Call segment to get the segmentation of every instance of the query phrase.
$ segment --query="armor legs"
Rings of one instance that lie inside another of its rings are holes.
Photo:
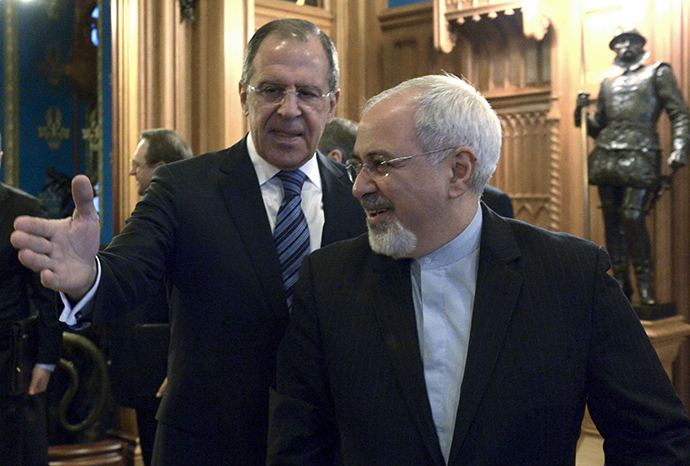
[[[652,193],[646,189],[600,186],[599,191],[604,216],[606,243],[612,262],[613,273],[629,300],[633,292],[630,279],[630,263],[633,265],[640,300],[642,305],[655,305],[656,301],[653,288],[653,271],[650,241],[645,219],[646,213],[644,209]]]

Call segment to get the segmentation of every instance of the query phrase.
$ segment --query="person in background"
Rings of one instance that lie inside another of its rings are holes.
[[[354,148],[357,132],[357,123],[351,120],[335,117],[325,128],[319,143],[318,149],[324,154],[337,162],[344,163],[349,159]]]
[[[307,251],[366,232],[364,215],[353,195],[345,167],[316,152],[325,125],[333,118],[339,98],[337,53],[331,39],[313,24],[301,19],[279,19],[260,26],[247,45],[239,89],[243,112],[249,121],[250,133],[231,148],[159,167],[155,172],[150,185],[121,233],[99,254],[99,224],[92,205],[92,188],[84,176],[73,179],[74,215],[70,219],[51,221],[24,217],[17,219],[12,239],[22,262],[40,273],[44,285],[63,292],[67,305],[61,318],[72,327],[107,322],[146,301],[164,279],[170,280],[171,337],[167,386],[158,411],[158,423],[152,465],[265,465],[269,389],[275,382],[275,353],[288,321],[298,266]]]
[[[45,393],[52,373],[59,360],[62,337],[62,330],[55,310],[57,294],[41,286],[39,275],[21,265],[17,257],[17,250],[9,243],[15,218],[22,215],[45,216],[46,212],[38,199],[16,188],[0,183],[0,463],[15,466],[48,466],[47,418]],[[13,323],[29,318],[33,314],[37,314],[37,333],[31,334],[35,340],[30,343],[36,349],[36,358],[27,392],[15,392],[10,390],[10,378],[16,367],[12,363],[11,352]],[[3,154],[0,135],[0,163]]]
[[[131,312],[119,319],[110,326],[110,369],[113,393],[115,401],[118,405],[135,409],[143,462],[145,466],[150,466],[157,424],[155,417],[162,394],[162,383],[165,379],[170,330],[169,323],[168,299],[165,285],[161,285],[157,291],[151,293],[151,298]],[[178,132],[168,129],[148,129],[139,134],[140,141],[132,157],[130,175],[136,179],[139,196],[143,196],[150,184],[155,169],[168,163],[191,158],[193,154],[190,146]]]
[[[514,213],[512,201],[508,194],[497,188],[487,184],[482,191],[481,200],[495,212],[504,217],[509,218],[514,218]]]
[[[159,128],[141,131],[139,135],[140,140],[131,160],[131,169],[129,174],[136,179],[138,195],[142,197],[149,186],[155,169],[168,163],[191,158],[193,154],[190,145],[178,132],[169,129]]]
[[[409,80],[369,100],[359,125],[355,152],[347,166],[354,180],[353,191],[367,214],[369,234],[314,251],[302,264],[290,322],[278,352],[276,389],[272,392],[268,465],[388,464],[397,466],[574,465],[586,405],[604,441],[606,465],[690,465],[690,420],[640,322],[615,279],[607,273],[611,265],[604,248],[574,236],[549,231],[497,215],[478,200],[500,157],[501,124],[486,100],[468,83],[452,75],[431,75]]]

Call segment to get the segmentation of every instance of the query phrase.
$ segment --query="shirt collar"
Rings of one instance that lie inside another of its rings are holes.
[[[478,208],[474,218],[464,231],[448,243],[432,252],[418,259],[424,268],[438,268],[447,266],[468,256],[479,247],[480,241],[480,236],[483,219],[482,209]]]
[[[260,186],[272,179],[280,170],[269,163],[259,155],[253,141],[252,134],[249,132],[247,139],[247,146],[250,158],[256,172]],[[319,189],[321,189],[321,181],[318,164],[316,156],[312,156],[306,163],[298,169],[306,174],[309,180]]]

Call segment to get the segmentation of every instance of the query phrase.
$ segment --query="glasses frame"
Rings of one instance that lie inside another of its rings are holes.
[[[289,90],[277,84],[272,84],[270,85],[283,90],[282,94],[280,98],[275,101],[269,101],[265,96],[265,91],[250,84],[245,82],[244,84],[247,88],[250,91],[260,98],[267,105],[282,105],[289,94],[291,93],[295,94],[296,101],[299,107],[305,107],[314,110],[318,110],[317,108],[301,100],[298,96],[298,89]],[[314,97],[318,99],[319,104],[323,104],[323,98],[330,98],[335,91],[331,91],[323,94],[316,94]]]
[[[396,168],[393,163],[404,161],[415,157],[432,155],[440,152],[453,150],[456,148],[453,147],[449,148],[444,148],[412,155],[397,157],[391,159],[377,160],[371,160],[370,163],[364,164],[361,160],[350,158],[345,163],[347,174],[352,184],[364,168],[370,178],[377,182],[381,181],[387,177],[390,173],[390,169]],[[379,171],[382,166],[386,170],[383,174]]]

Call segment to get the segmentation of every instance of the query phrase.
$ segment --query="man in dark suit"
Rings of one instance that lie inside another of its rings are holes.
[[[48,447],[45,391],[55,366],[59,362],[62,333],[55,311],[56,294],[42,286],[38,275],[20,264],[15,250],[9,242],[15,218],[21,215],[46,216],[45,210],[38,199],[18,189],[0,183],[0,463],[19,466],[45,466],[48,461]],[[10,374],[17,370],[11,360],[12,327],[14,323],[28,318],[33,313],[37,313],[38,332],[34,335],[37,352],[28,392],[24,393],[10,393]],[[0,149],[0,162],[3,153]]]
[[[158,290],[154,291],[148,300],[110,326],[110,337],[109,356],[112,392],[115,401],[118,405],[135,409],[137,426],[143,462],[145,466],[150,466],[157,424],[155,417],[165,384],[170,330],[167,291],[165,286],[161,286]],[[139,196],[143,195],[150,185],[155,169],[166,164],[191,158],[193,154],[190,146],[180,134],[173,130],[162,128],[143,130],[139,135],[140,140],[132,157],[130,175],[135,178]]]
[[[72,300],[92,295],[90,307],[67,309],[63,315],[69,325],[80,321],[104,322],[141,303],[164,277],[171,281],[171,343],[168,367],[168,385],[158,413],[159,423],[154,450],[153,465],[257,465],[265,463],[269,388],[275,381],[275,354],[288,320],[288,299],[291,287],[285,288],[273,228],[279,219],[283,191],[282,176],[306,176],[300,202],[308,227],[309,250],[366,232],[363,213],[351,193],[351,184],[343,167],[315,151],[324,126],[333,118],[339,97],[337,53],[330,39],[309,22],[295,19],[273,21],[259,28],[248,44],[239,88],[242,105],[250,125],[250,134],[228,149],[157,168],[150,186],[121,233],[94,261],[98,244],[98,223],[91,205],[91,189],[84,176],[74,179],[75,215],[64,222],[42,222],[36,219],[18,219],[13,237],[23,263],[39,271],[46,285],[65,292]]]
[[[607,464],[690,464],[690,421],[637,317],[614,278],[607,274],[610,263],[604,248],[569,235],[551,232],[499,216],[478,201],[483,187],[497,165],[501,140],[500,122],[486,101],[467,83],[451,75],[415,78],[370,100],[360,122],[354,157],[347,166],[355,180],[353,190],[366,212],[370,235],[339,243],[312,253],[302,264],[290,323],[278,352],[276,390],[272,394],[268,465],[331,465],[336,457],[346,465],[573,465],[586,403],[604,441]]]

